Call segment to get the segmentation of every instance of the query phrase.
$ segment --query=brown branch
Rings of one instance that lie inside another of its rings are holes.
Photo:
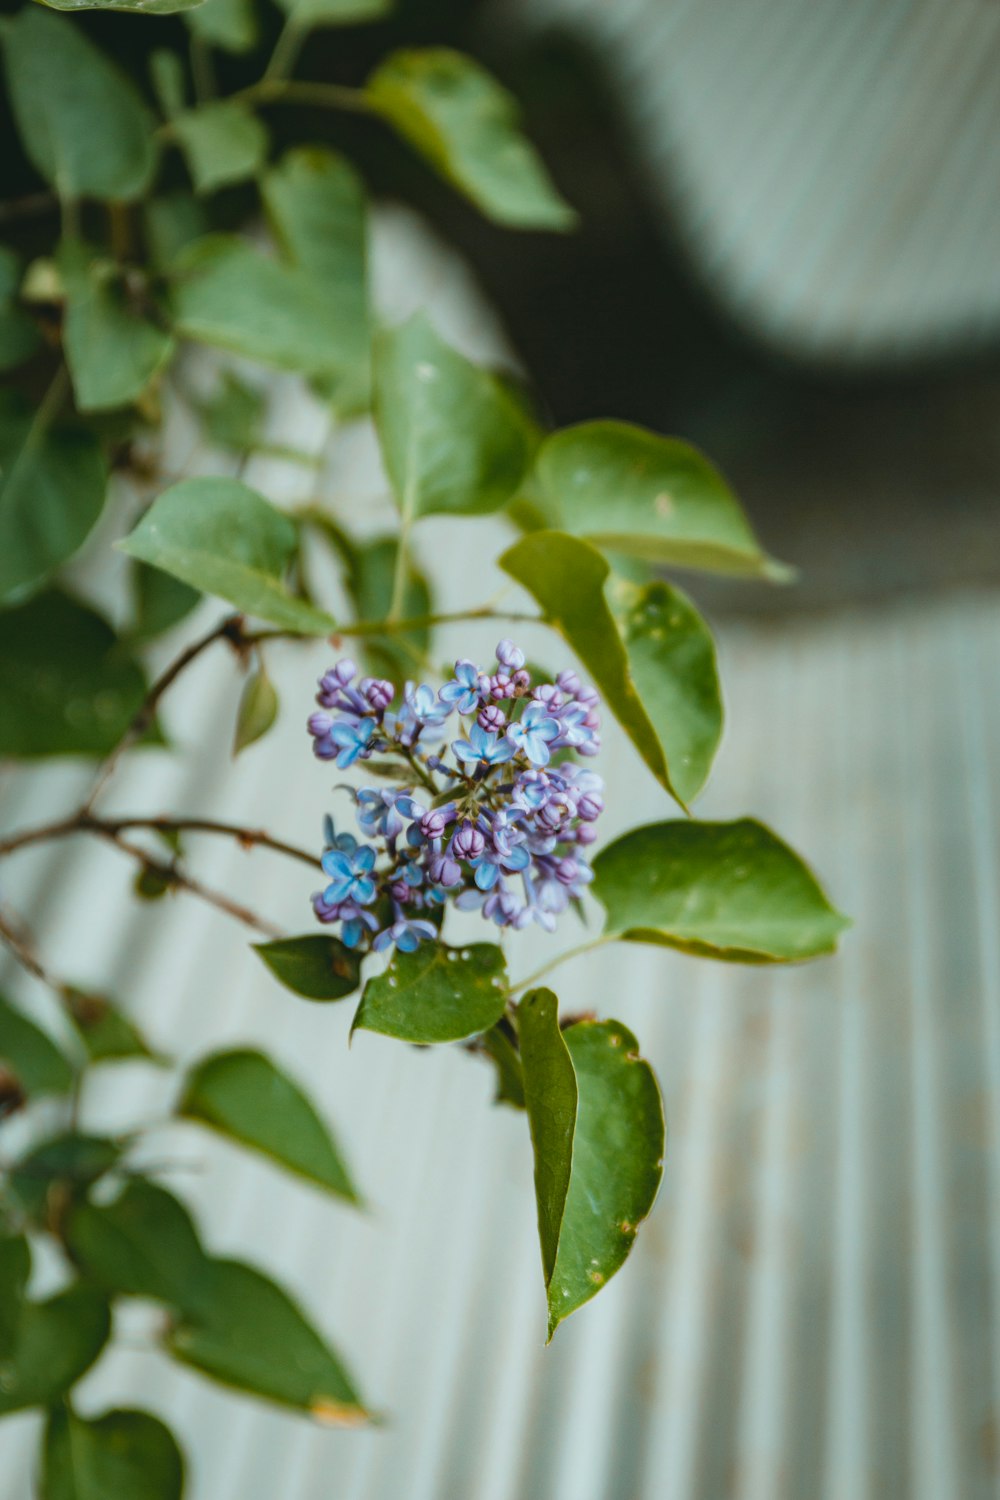
[[[282,930],[259,916],[251,910],[187,874],[173,862],[167,863],[153,859],[145,850],[124,838],[114,829],[99,825],[91,830],[113,846],[137,861],[144,870],[158,876],[170,887],[185,890],[244,924],[265,935],[274,938],[282,936]]]
[[[197,832],[229,837],[244,847],[262,847],[317,868],[321,866],[319,858],[306,850],[276,838],[264,830],[250,829],[216,820],[194,817],[147,816],[103,817],[82,809],[65,818],[24,830],[0,841],[0,857],[30,846],[82,833],[89,833],[101,837],[116,836],[122,832],[146,829],[162,833]]]

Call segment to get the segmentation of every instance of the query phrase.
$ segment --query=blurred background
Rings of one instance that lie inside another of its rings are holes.
[[[665,1087],[670,1139],[663,1192],[626,1271],[546,1349],[524,1122],[489,1106],[490,1078],[458,1050],[422,1054],[372,1036],[345,1047],[349,1018],[295,1003],[266,979],[241,940],[195,906],[122,915],[128,881],[112,854],[69,846],[18,866],[19,899],[41,929],[54,964],[129,996],[155,1042],[179,1053],[260,1038],[326,1103],[373,1207],[360,1218],[202,1140],[164,1139],[180,1192],[203,1209],[209,1247],[262,1260],[302,1293],[392,1420],[382,1432],[332,1433],[224,1396],[145,1353],[141,1335],[85,1384],[94,1401],[138,1394],[171,1417],[193,1456],[195,1500],[841,1500],[985,1500],[1000,1493],[1000,605],[1000,12],[995,0],[701,0],[412,0],[391,24],[311,38],[299,72],[354,83],[393,42],[451,42],[479,56],[523,101],[527,127],[583,223],[573,237],[507,234],[482,222],[396,143],[368,123],[317,116],[314,135],[349,150],[384,204],[375,238],[376,287],[387,318],[429,304],[443,333],[476,357],[513,361],[527,372],[554,422],[613,415],[693,439],[732,479],[768,548],[801,570],[787,589],[683,579],[718,630],[730,728],[700,816],[760,815],[806,854],[854,926],[836,959],[782,973],[719,968],[652,949],[591,956],[558,976],[563,1004],[615,1014],[637,1032]],[[281,729],[232,768],[211,726],[231,722],[239,683],[206,659],[172,701],[169,724],[188,755],[146,758],[123,776],[116,805],[253,817],[312,842],[328,775],[309,763],[300,726],[323,651],[275,662],[286,711]],[[275,381],[274,438],[326,454],[320,492],[333,510],[381,527],[391,519],[370,433],[339,432],[287,382]],[[259,856],[206,848],[204,871],[295,926],[308,894]],[[608,735],[609,835],[663,811],[662,798],[622,738]],[[462,527],[434,519],[421,542],[447,608],[479,601],[500,579],[466,577]],[[84,780],[67,767],[0,779],[4,821],[32,821]],[[34,1418],[4,1423],[3,1500],[28,1494]],[[315,495],[314,480],[275,461],[254,460],[246,478],[278,501]],[[99,1104],[102,1123],[157,1104],[145,1080],[118,1079]],[[95,14],[85,24],[137,68],[149,31]],[[493,648],[467,634],[440,637],[443,654]],[[83,564],[96,591],[115,565],[99,556]],[[255,58],[224,62],[236,80],[260,71]],[[523,954],[525,973],[549,953],[541,936]]]

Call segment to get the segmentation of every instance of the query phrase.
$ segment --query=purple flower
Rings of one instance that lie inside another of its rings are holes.
[[[485,847],[485,839],[483,834],[468,821],[464,821],[454,833],[451,842],[451,853],[457,859],[474,860],[482,854]]]
[[[345,658],[339,661],[320,678],[318,683],[320,690],[316,700],[324,706],[333,708],[338,703],[342,691],[346,689],[356,675],[357,668],[352,660]]]
[[[456,708],[460,714],[468,714],[476,709],[488,690],[488,680],[475,666],[471,661],[463,659],[455,662],[454,677],[441,688],[438,696],[443,704],[447,705],[448,709]]]
[[[448,803],[423,814],[420,823],[420,830],[424,837],[432,840],[442,838],[450,822],[454,820],[455,814],[454,804]]]
[[[392,683],[384,679],[364,678],[359,684],[359,691],[372,711],[376,713],[384,711],[392,701],[395,695],[395,689]]]
[[[505,730],[507,722],[506,717],[501,709],[495,705],[487,705],[480,710],[476,721],[480,727],[490,733],[501,733]]]
[[[547,714],[544,705],[532,701],[525,709],[520,719],[507,727],[506,737],[509,744],[526,756],[533,765],[545,766],[550,758],[549,744],[559,736],[560,724]]]
[[[450,889],[462,883],[463,873],[460,865],[450,854],[438,852],[432,855],[428,864],[428,873],[432,882],[447,889]]]
[[[423,940],[433,940],[438,935],[435,927],[428,921],[421,919],[398,918],[391,926],[378,933],[372,944],[375,951],[381,953],[394,945],[399,952],[408,953],[415,951]]]
[[[322,868],[330,878],[330,883],[323,892],[323,899],[329,906],[350,901],[364,907],[373,901],[376,891],[376,882],[370,873],[375,865],[377,852],[371,845],[362,845],[352,852],[336,849],[328,851],[321,857]]]
[[[499,701],[512,697],[514,692],[513,682],[509,674],[504,670],[491,676],[489,680],[489,694],[494,700]]]
[[[514,752],[511,744],[484,730],[478,724],[474,724],[470,731],[469,741],[459,740],[452,743],[452,749],[457,759],[467,764],[483,764],[489,767],[509,761]]]
[[[525,661],[525,653],[515,646],[510,640],[505,638],[499,642],[496,648],[496,658],[499,665],[511,672],[524,667]]]

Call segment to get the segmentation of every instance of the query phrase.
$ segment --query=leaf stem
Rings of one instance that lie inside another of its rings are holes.
[[[266,75],[263,79],[229,96],[230,101],[253,104],[284,103],[311,105],[363,113],[373,113],[371,104],[362,90],[334,84],[292,80]]]
[[[277,40],[260,85],[270,82],[278,82],[286,80],[293,69],[308,28],[304,27],[293,12],[287,17]]]
[[[534,985],[564,962],[617,940],[613,935],[602,934],[596,938],[565,951],[522,980],[510,987],[510,994],[515,994]]]
[[[365,621],[347,625],[338,625],[333,634],[337,636],[354,636],[391,635],[444,624],[492,619],[521,623],[546,624],[545,616],[523,613],[497,611],[485,606],[471,609],[418,616],[402,619],[392,619]]]

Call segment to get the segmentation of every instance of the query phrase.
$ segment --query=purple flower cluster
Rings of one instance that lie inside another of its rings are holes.
[[[347,946],[411,952],[425,939],[436,937],[448,901],[463,910],[476,910],[501,927],[523,928],[533,921],[552,932],[558,916],[581,896],[592,875],[583,851],[596,838],[595,824],[603,809],[603,780],[575,759],[595,756],[600,749],[598,695],[571,671],[561,672],[554,683],[533,683],[522,651],[506,639],[497,646],[495,671],[487,672],[464,659],[437,693],[428,685],[406,684],[401,696],[390,681],[358,676],[354,662],[342,659],[319,680],[318,709],[307,722],[316,756],[341,768],[372,761],[371,772],[391,778],[389,786],[349,788],[363,842],[327,823],[322,867],[329,883],[312,900],[319,921],[341,924],[340,936]]]

